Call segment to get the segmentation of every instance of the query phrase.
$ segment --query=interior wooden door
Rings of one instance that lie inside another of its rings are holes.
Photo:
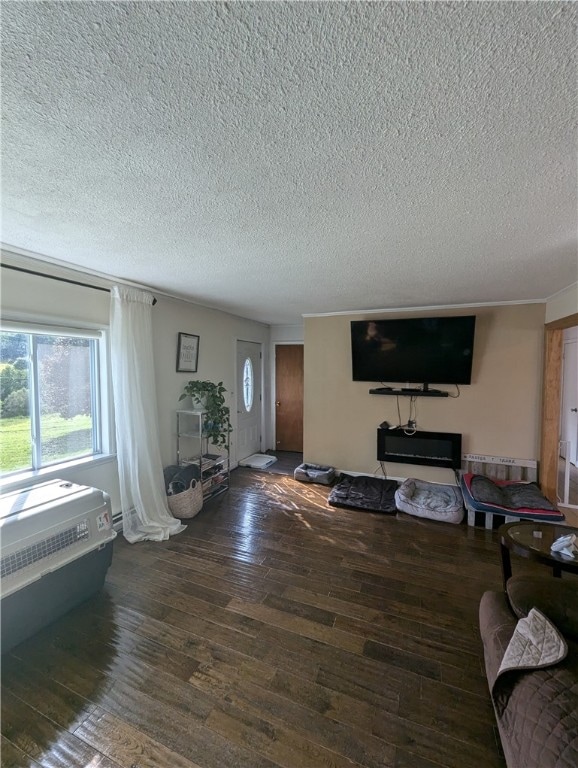
[[[303,452],[303,345],[293,344],[280,344],[276,346],[275,367],[276,409],[276,450]]]

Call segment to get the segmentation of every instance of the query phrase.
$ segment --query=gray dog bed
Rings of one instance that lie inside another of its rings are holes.
[[[325,485],[330,485],[334,482],[336,474],[334,467],[313,464],[303,463],[296,468],[294,472],[294,479],[306,483],[317,483]]]
[[[405,480],[395,493],[395,501],[398,509],[411,515],[457,524],[461,522],[464,515],[463,498],[459,488],[454,486],[437,484],[410,478]]]

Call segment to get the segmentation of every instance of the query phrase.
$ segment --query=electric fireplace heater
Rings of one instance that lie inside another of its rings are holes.
[[[458,433],[432,432],[418,431],[411,433],[407,433],[402,429],[377,428],[377,457],[378,461],[441,467],[459,469],[461,465],[461,447],[462,435]]]

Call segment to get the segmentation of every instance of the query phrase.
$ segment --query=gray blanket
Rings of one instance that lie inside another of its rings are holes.
[[[502,486],[495,483],[489,478],[482,475],[475,475],[471,481],[470,491],[475,500],[484,503],[512,509],[542,509],[557,512],[557,508],[553,506],[543,494],[535,483],[514,483]]]
[[[379,512],[396,513],[395,492],[398,486],[396,481],[366,475],[352,476],[342,473],[339,483],[334,487],[329,496],[328,503],[332,506],[346,508],[353,508]]]

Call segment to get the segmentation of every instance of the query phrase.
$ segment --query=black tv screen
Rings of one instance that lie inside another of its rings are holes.
[[[447,317],[412,318],[351,321],[352,376],[354,381],[423,384],[470,384],[471,380],[475,323],[475,316],[455,316]]]

